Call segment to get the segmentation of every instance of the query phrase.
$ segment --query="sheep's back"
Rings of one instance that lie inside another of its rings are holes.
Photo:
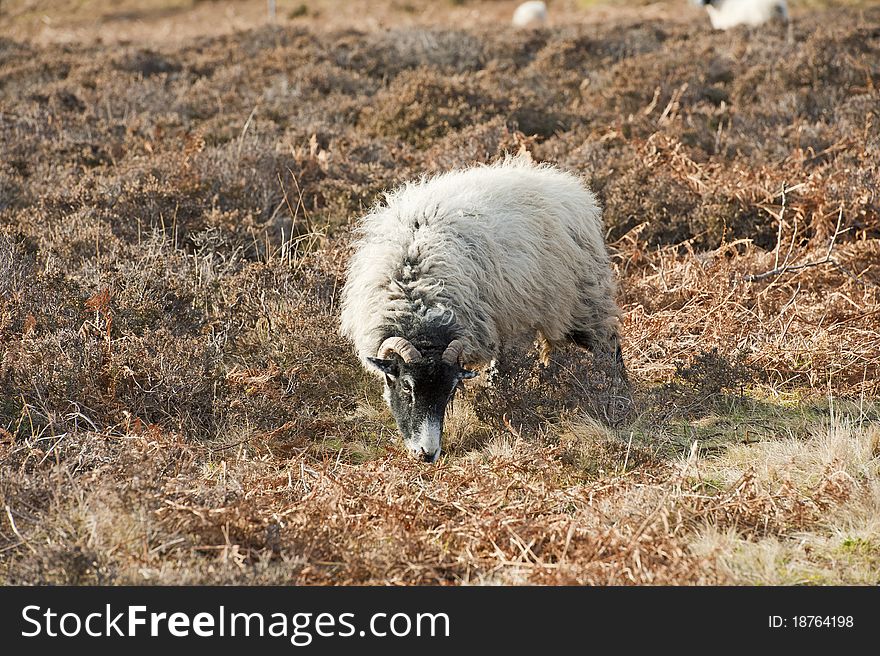
[[[425,307],[450,307],[470,342],[464,360],[481,364],[492,358],[499,343],[540,327],[553,340],[570,330],[570,319],[582,299],[580,291],[585,280],[610,282],[610,272],[602,234],[600,211],[592,194],[575,176],[549,167],[540,167],[515,159],[499,165],[458,171],[408,185],[388,197],[387,206],[365,217],[357,253],[352,260],[349,283],[356,279],[357,295],[348,289],[343,308],[343,322],[360,320],[363,353],[370,356],[381,339],[381,328],[411,312],[415,298]]]

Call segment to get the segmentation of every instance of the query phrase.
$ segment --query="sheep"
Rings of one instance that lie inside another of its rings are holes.
[[[757,26],[777,18],[788,22],[788,10],[786,0],[697,0],[697,4],[701,4],[706,7],[713,28],[717,30],[726,30],[739,25]]]
[[[515,11],[512,20],[512,25],[521,28],[530,28],[542,26],[547,23],[548,15],[547,7],[544,1],[537,0],[530,0],[519,5]]]
[[[601,211],[593,194],[577,176],[522,156],[508,157],[491,165],[477,166],[411,182],[386,195],[384,205],[378,204],[361,221],[342,294],[340,333],[351,342],[365,369],[384,378],[384,398],[393,414],[406,447],[415,456],[434,463],[440,455],[445,408],[461,384],[495,361],[502,346],[522,337],[536,336],[542,363],[548,364],[551,350],[569,343],[591,350],[603,370],[607,365],[613,391],[626,389],[626,374],[619,343],[619,311],[615,301],[616,285],[603,237]]]

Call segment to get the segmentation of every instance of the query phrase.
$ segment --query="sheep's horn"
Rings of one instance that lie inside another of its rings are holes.
[[[416,362],[422,359],[421,353],[407,339],[400,337],[389,337],[379,346],[377,358],[386,359],[392,352],[396,353],[407,363]]]
[[[447,364],[452,365],[458,364],[459,358],[464,348],[464,343],[461,339],[452,340],[445,350],[442,356],[442,361]]]

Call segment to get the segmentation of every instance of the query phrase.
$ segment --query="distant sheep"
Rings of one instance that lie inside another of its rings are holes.
[[[545,365],[553,348],[570,343],[592,350],[603,368],[607,365],[615,389],[626,380],[619,344],[615,282],[603,237],[601,212],[593,195],[575,175],[518,156],[491,165],[459,170],[408,184],[386,196],[386,205],[375,207],[363,220],[342,294],[341,333],[352,342],[365,368],[385,378],[384,398],[392,410],[407,448],[415,455],[433,463],[439,457],[445,409],[462,380],[477,375],[474,370],[494,362],[502,345],[522,336],[536,335]]]
[[[788,10],[786,0],[697,0],[698,4],[705,6],[713,28],[720,30],[725,30],[741,25],[758,26],[774,19],[788,20]]]
[[[512,19],[512,23],[515,27],[526,28],[538,27],[546,24],[548,19],[548,13],[546,4],[538,0],[531,0],[520,5],[516,8]]]

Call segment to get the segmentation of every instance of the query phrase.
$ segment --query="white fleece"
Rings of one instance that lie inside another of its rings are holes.
[[[778,17],[783,20],[788,20],[788,12],[786,0],[716,0],[711,4],[705,6],[714,29],[726,30],[739,25],[758,26]]]
[[[389,326],[404,325],[408,313],[439,317],[458,327],[466,345],[461,362],[481,367],[494,359],[503,340],[538,332],[550,347],[562,344],[571,330],[587,330],[601,340],[616,339],[618,309],[615,302],[615,283],[604,242],[601,213],[594,196],[576,175],[520,157],[509,157],[491,166],[479,166],[409,183],[391,193],[363,219],[342,295],[341,333],[352,341],[361,360],[375,356]]]

